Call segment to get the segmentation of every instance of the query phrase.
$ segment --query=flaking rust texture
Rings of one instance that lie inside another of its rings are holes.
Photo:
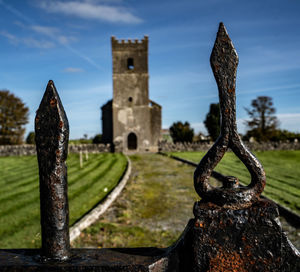
[[[65,162],[67,157],[69,132],[69,127],[67,118],[63,107],[53,82],[50,79],[35,118],[36,144],[39,168],[40,186],[40,204],[41,220],[42,242],[42,258],[53,260],[63,260],[69,258],[69,215],[67,191],[67,167]]]
[[[179,251],[181,271],[193,271],[202,272],[207,271],[234,272],[244,272],[248,271],[257,272],[281,272],[300,271],[299,262],[299,252],[295,249],[281,229],[277,206],[273,202],[259,199],[266,183],[265,173],[261,164],[247,149],[243,144],[237,132],[235,102],[235,89],[236,73],[238,62],[238,56],[223,24],[221,22],[210,60],[219,91],[221,117],[221,130],[220,135],[216,142],[199,163],[194,174],[194,185],[196,191],[202,199],[194,204],[194,212],[195,218],[190,221],[186,232],[179,243],[182,247]],[[229,176],[224,179],[222,188],[214,188],[208,183],[213,170],[222,158],[229,147],[245,165],[252,176],[249,186],[240,186],[237,178]]]
[[[191,247],[195,260],[198,260],[191,271],[231,271],[242,272],[253,271],[266,272],[299,271],[299,256],[296,250],[290,244],[286,235],[282,232],[278,216],[278,211],[275,204],[266,200],[258,200],[249,207],[235,210],[221,207],[211,203],[206,203],[196,202],[194,208],[195,219],[189,233],[186,238]]]
[[[194,176],[194,180],[195,190],[204,201],[206,200],[226,207],[235,209],[249,206],[258,199],[264,188],[266,180],[264,171],[262,165],[248,149],[242,143],[237,131],[236,120],[235,92],[236,78],[236,74],[238,62],[238,56],[222,22],[220,25],[214,47],[212,51],[210,60],[212,69],[219,89],[219,94],[221,117],[221,132],[216,142],[203,158],[197,167]],[[208,183],[213,170],[225,154],[229,147],[245,165],[251,174],[251,182],[248,187],[239,186],[237,178],[232,177],[228,177],[227,182],[225,180],[223,188],[214,188]]]

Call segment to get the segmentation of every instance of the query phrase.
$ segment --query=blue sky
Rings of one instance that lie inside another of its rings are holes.
[[[208,111],[210,103],[218,102],[218,92],[209,63],[209,58],[214,42],[219,22],[223,20],[239,56],[239,63],[237,77],[237,110],[238,128],[241,133],[246,132],[242,121],[248,119],[244,108],[250,106],[251,100],[263,95],[271,96],[277,110],[276,114],[280,121],[280,128],[300,133],[300,1],[296,0],[279,1],[214,0],[207,1],[197,0],[153,0],[149,1],[135,0],[65,0],[0,0],[0,89],[8,89],[22,99],[30,109],[30,119],[26,133],[34,130],[33,120],[49,78],[54,80],[67,114],[70,125],[70,138],[78,138],[87,133],[89,137],[101,132],[101,116],[100,107],[108,100],[112,98],[112,69],[110,37],[140,39],[145,35],[149,35],[149,48],[150,98],[163,106],[163,127],[167,128],[175,121],[189,121],[196,131],[206,132],[203,122]]]

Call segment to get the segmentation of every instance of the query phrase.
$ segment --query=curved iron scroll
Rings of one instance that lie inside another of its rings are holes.
[[[259,198],[264,189],[266,181],[265,173],[261,164],[256,158],[243,144],[237,132],[236,119],[235,96],[236,74],[238,62],[238,55],[230,39],[223,23],[220,23],[214,47],[211,54],[210,61],[213,72],[218,86],[219,94],[221,118],[221,130],[220,135],[214,144],[200,162],[195,171],[194,176],[194,186],[197,193],[204,201],[211,202],[226,208],[232,208],[239,209],[250,205]],[[251,175],[251,183],[247,186],[240,186],[237,178],[229,176],[223,183],[223,187],[215,188],[209,184],[209,179],[213,170],[220,161],[228,148],[231,148],[238,158],[244,163]]]

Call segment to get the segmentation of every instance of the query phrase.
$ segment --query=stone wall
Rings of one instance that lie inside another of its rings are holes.
[[[69,145],[69,153],[78,153],[81,151],[88,151],[88,153],[98,153],[109,152],[111,151],[111,147],[110,144],[84,144],[80,145]]]
[[[0,156],[19,156],[34,155],[36,154],[36,150],[35,145],[0,145]]]
[[[0,156],[19,156],[32,155],[36,155],[36,149],[35,145],[3,145],[5,146],[0,146]],[[84,144],[80,145],[69,145],[69,153],[78,153],[81,151],[86,152],[84,151],[88,151],[88,153],[96,153],[109,152],[111,151],[110,146],[109,144]]]
[[[212,143],[175,143],[177,144],[167,142],[162,140],[159,144],[159,151],[166,152],[174,152],[179,151],[177,152],[190,151],[206,151],[214,144]],[[250,150],[255,151],[280,150],[300,150],[300,143],[298,142],[276,142],[258,143],[254,143],[246,142],[244,143]]]
[[[212,144],[210,143],[195,143],[197,142],[191,143],[176,143],[176,144],[165,141],[161,141],[160,143],[159,141],[159,151],[166,152],[174,152],[179,151],[177,152],[188,151],[206,151],[210,148]]]
[[[163,141],[159,142],[159,151],[166,152],[170,152],[197,151],[207,151],[211,147],[213,143],[179,143],[175,144]],[[250,150],[255,151],[280,150],[300,150],[300,143],[281,142],[281,143],[274,142],[266,143],[252,143],[246,142],[245,144]],[[35,155],[36,153],[35,145],[9,145],[1,146],[0,144],[0,156],[14,156]],[[110,144],[84,144],[80,145],[69,145],[69,153],[78,153],[81,151],[90,153],[94,153],[111,152],[111,148]],[[116,152],[122,151],[116,147],[115,147]]]
[[[257,151],[279,150],[300,150],[300,143],[298,142],[272,142],[260,143],[252,142],[254,143],[246,142],[245,143],[245,144],[250,150]]]

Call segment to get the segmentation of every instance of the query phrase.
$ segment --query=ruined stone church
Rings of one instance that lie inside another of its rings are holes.
[[[113,99],[109,101],[101,107],[102,113],[102,138],[103,142],[113,144],[115,150],[124,152],[133,151],[145,152],[146,151],[157,151],[161,130],[161,106],[153,101],[149,99],[148,47],[148,37],[146,36],[141,40],[118,40],[114,37],[111,38],[113,69]]]

